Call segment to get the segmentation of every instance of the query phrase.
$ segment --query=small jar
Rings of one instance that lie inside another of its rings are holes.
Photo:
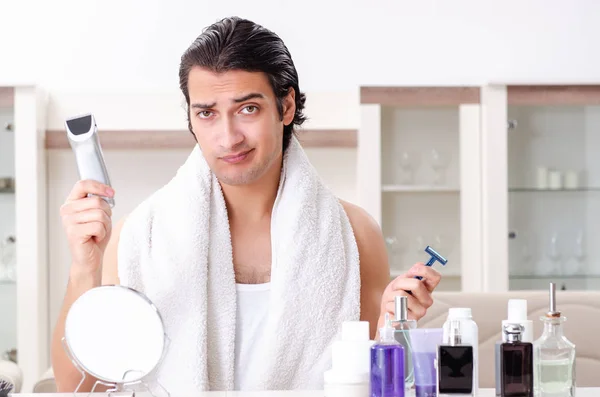
[[[369,397],[370,391],[370,373],[356,374],[347,374],[331,371],[325,372],[324,395],[326,397]]]

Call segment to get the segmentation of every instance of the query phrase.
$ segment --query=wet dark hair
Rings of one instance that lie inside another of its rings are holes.
[[[221,20],[207,27],[202,33],[182,55],[179,72],[180,88],[185,97],[187,105],[188,128],[193,135],[189,112],[190,102],[188,83],[189,72],[194,67],[199,66],[218,73],[233,70],[242,70],[252,72],[262,72],[266,74],[277,100],[277,107],[281,120],[283,117],[283,100],[288,95],[290,87],[294,89],[296,110],[293,121],[283,128],[283,152],[285,152],[290,142],[295,126],[300,126],[306,119],[303,113],[305,101],[305,94],[300,91],[298,75],[289,51],[283,42],[276,34],[249,20],[236,17],[230,17]]]

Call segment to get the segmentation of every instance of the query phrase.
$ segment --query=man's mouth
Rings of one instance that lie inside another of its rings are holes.
[[[235,164],[240,162],[246,159],[253,149],[251,149],[244,151],[240,152],[230,155],[222,157],[220,158],[224,161],[231,164]]]

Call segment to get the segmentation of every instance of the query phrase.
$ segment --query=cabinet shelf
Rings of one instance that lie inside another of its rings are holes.
[[[550,192],[554,193],[561,192],[600,192],[600,187],[578,187],[580,188],[568,189],[563,188],[559,189],[553,189],[545,188],[547,189],[527,188],[509,188],[509,192],[522,193],[545,193]]]
[[[362,104],[378,104],[386,106],[456,106],[467,103],[479,103],[480,99],[480,87],[396,87],[374,86],[363,86],[360,90],[360,99]]]
[[[15,285],[16,283],[17,282],[13,280],[9,280],[5,279],[4,280],[0,280],[0,286],[5,285]]]
[[[442,269],[443,270],[436,269],[441,273],[443,278],[460,278],[461,274],[456,272],[456,271],[452,272]],[[393,270],[393,268],[390,272],[390,277],[393,279],[397,278],[405,273],[405,271],[401,271]]]
[[[535,280],[558,279],[570,279],[574,280],[581,279],[600,279],[600,274],[584,274],[562,275],[558,274],[550,275],[514,275],[512,274],[508,277],[513,280]]]
[[[9,188],[0,188],[0,194],[13,194],[15,193],[15,189],[11,187]]]
[[[393,193],[399,193],[403,192],[412,193],[457,193],[460,191],[458,188],[449,186],[423,185],[382,185],[382,192]]]

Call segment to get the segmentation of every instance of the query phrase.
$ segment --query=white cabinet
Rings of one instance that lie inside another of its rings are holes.
[[[380,223],[387,243],[392,277],[404,271],[416,261],[427,261],[425,246],[430,245],[449,259],[447,267],[435,266],[445,277],[439,289],[471,291],[504,291],[510,289],[545,289],[551,280],[564,289],[600,289],[600,263],[595,253],[600,234],[600,161],[596,154],[600,148],[600,86],[550,86],[492,84],[479,87],[361,87],[361,123],[358,138],[358,181],[359,203]]]
[[[429,256],[423,251],[429,244],[448,260],[446,267],[435,264],[445,277],[440,289],[469,289],[474,284],[472,278],[481,278],[479,269],[466,270],[465,265],[480,262],[481,234],[478,229],[481,223],[478,194],[481,190],[479,159],[480,131],[480,89],[476,87],[362,87],[361,92],[361,123],[358,139],[357,189],[360,203],[380,224],[387,244],[392,277],[404,272],[417,261],[427,262]]]
[[[503,240],[496,243],[507,247],[506,269],[501,276],[509,281],[508,289],[545,289],[550,281],[556,282],[558,288],[579,290],[600,289],[600,261],[596,254],[600,247],[600,161],[597,154],[600,149],[600,85],[517,85],[497,84],[489,87],[490,101],[494,103],[488,110],[491,118],[511,120],[511,128],[500,129],[488,122],[488,134],[497,134],[498,146],[487,148],[487,154],[502,158],[506,161],[501,186],[503,191],[494,203],[505,220],[498,218],[496,226],[502,231]]]

